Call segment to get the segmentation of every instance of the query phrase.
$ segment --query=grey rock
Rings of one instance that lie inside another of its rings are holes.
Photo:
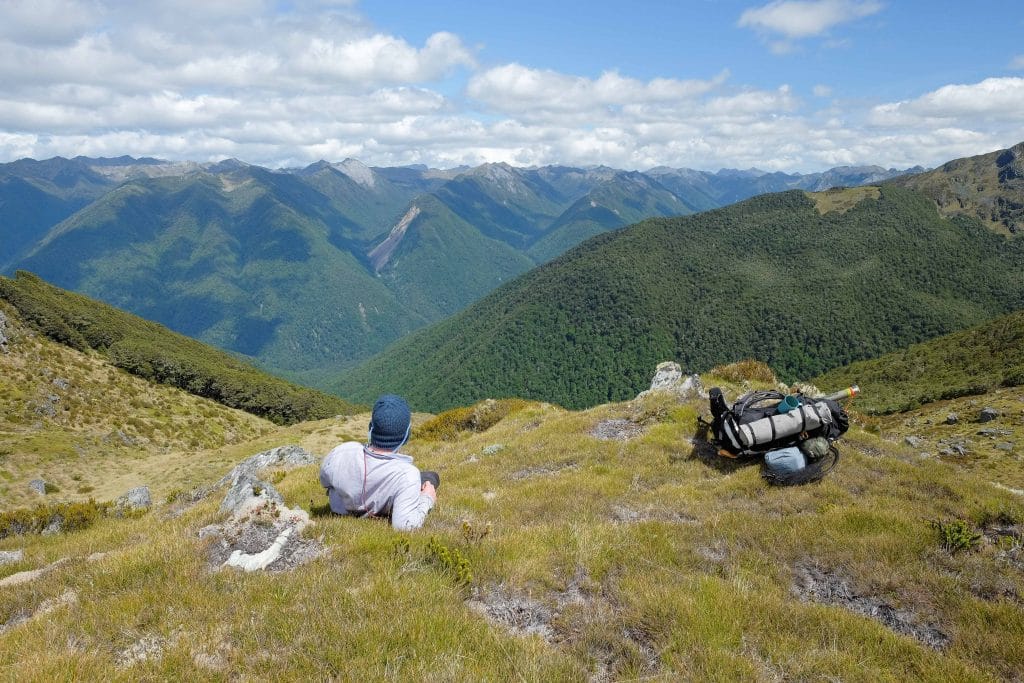
[[[46,482],[41,479],[35,479],[30,481],[28,485],[30,489],[42,495],[46,494]]]
[[[658,365],[650,386],[650,390],[669,389],[682,380],[682,371],[680,365],[674,362],[663,362]]]
[[[954,425],[959,422],[959,418],[958,413],[952,412],[947,415],[945,422],[950,425]]]
[[[4,551],[0,551],[0,566],[11,564],[22,561],[24,557],[24,551],[20,549],[18,550]]]
[[[296,445],[287,445],[264,451],[252,456],[235,467],[215,484],[215,488],[225,485],[234,485],[244,477],[254,479],[258,471],[272,466],[285,467],[297,467],[316,463],[317,459],[313,454]]]
[[[118,509],[130,511],[147,509],[151,507],[152,503],[150,489],[146,486],[142,486],[131,489],[115,500],[115,505]]]
[[[223,535],[223,529],[218,525],[212,524],[206,526],[199,530],[198,537],[201,540],[208,538],[215,538]]]
[[[56,417],[57,412],[55,404],[60,398],[53,395],[51,395],[35,404],[34,409],[35,413],[42,416],[52,418]]]
[[[251,500],[256,499],[261,503],[268,503],[272,502],[280,506],[284,506],[284,500],[280,493],[269,483],[248,475],[244,475],[232,484],[220,507],[220,512],[234,514],[248,505]]]
[[[911,436],[906,436],[904,440],[906,444],[914,448],[918,448],[922,443],[922,439],[916,436],[910,435]]]
[[[483,448],[481,452],[485,455],[491,455],[495,454],[499,452],[505,448],[505,444],[495,443],[497,444],[492,444]]]
[[[7,319],[3,311],[0,311],[0,350],[4,353],[8,352],[7,346],[8,342],[7,333]]]
[[[41,534],[45,536],[55,535],[63,531],[63,518],[58,515],[51,520],[47,527],[42,530]]]
[[[979,412],[978,421],[983,423],[992,421],[996,419],[1000,416],[1000,412],[992,407],[985,407]]]
[[[637,398],[641,398],[657,391],[666,391],[676,394],[681,398],[706,397],[706,393],[699,376],[695,374],[684,376],[678,363],[669,361],[660,363],[657,367],[649,389],[639,394]]]
[[[1014,449],[1014,444],[1009,442],[999,442],[993,446],[998,450],[1008,452],[1012,452]]]
[[[52,380],[51,384],[61,390],[67,390],[70,386],[69,380],[62,378],[58,377]]]

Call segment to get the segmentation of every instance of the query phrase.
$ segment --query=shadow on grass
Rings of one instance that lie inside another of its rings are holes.
[[[762,457],[757,455],[751,455],[736,457],[727,457],[719,454],[719,450],[711,438],[710,424],[703,420],[698,419],[697,428],[691,441],[692,449],[688,454],[678,453],[669,456],[670,463],[695,459],[700,461],[705,465],[719,472],[727,474],[752,465],[759,465],[762,461]]]
[[[332,511],[328,502],[323,503],[318,505],[314,503],[313,499],[310,499],[309,505],[307,509],[311,518],[328,517],[337,516]]]

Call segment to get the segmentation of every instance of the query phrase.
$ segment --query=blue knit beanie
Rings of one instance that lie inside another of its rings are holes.
[[[373,407],[369,437],[372,446],[388,450],[396,450],[408,439],[411,421],[411,411],[405,400],[397,395],[387,394],[378,398]]]

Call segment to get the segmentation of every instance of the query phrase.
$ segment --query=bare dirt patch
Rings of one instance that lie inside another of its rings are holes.
[[[565,470],[573,470],[578,469],[578,463],[575,461],[566,461],[561,463],[555,463],[526,468],[514,472],[509,475],[510,480],[518,481],[537,476],[548,476],[553,475]]]
[[[931,648],[940,650],[949,645],[951,638],[933,625],[922,623],[918,616],[911,611],[897,608],[877,596],[866,595],[855,590],[850,579],[839,572],[823,568],[812,563],[804,563],[794,567],[794,580],[792,591],[801,600],[841,607],[876,620],[895,632],[912,637]]]
[[[594,586],[585,570],[580,566],[567,582],[564,590],[545,591],[540,594],[528,594],[505,585],[493,585],[478,590],[466,604],[493,624],[519,635],[537,635],[553,646],[569,648],[584,646],[594,664],[588,680],[595,682],[617,680],[621,671],[627,667],[655,676],[659,668],[659,656],[653,636],[637,625],[625,624],[615,599],[610,592]]]
[[[598,422],[589,432],[590,435],[600,440],[607,441],[611,440],[620,441],[625,441],[639,436],[643,434],[644,428],[640,425],[630,420],[624,419],[609,419]]]

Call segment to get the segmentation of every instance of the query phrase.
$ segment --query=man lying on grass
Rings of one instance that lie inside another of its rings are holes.
[[[439,474],[427,471],[421,472],[413,463],[413,458],[398,451],[409,438],[411,426],[411,411],[405,400],[398,396],[388,394],[380,397],[374,405],[369,430],[369,443],[345,442],[335,447],[325,458],[320,469],[320,482],[326,489],[331,509],[334,513],[389,518],[394,528],[404,530],[419,528],[436,501],[436,489],[439,484]]]

